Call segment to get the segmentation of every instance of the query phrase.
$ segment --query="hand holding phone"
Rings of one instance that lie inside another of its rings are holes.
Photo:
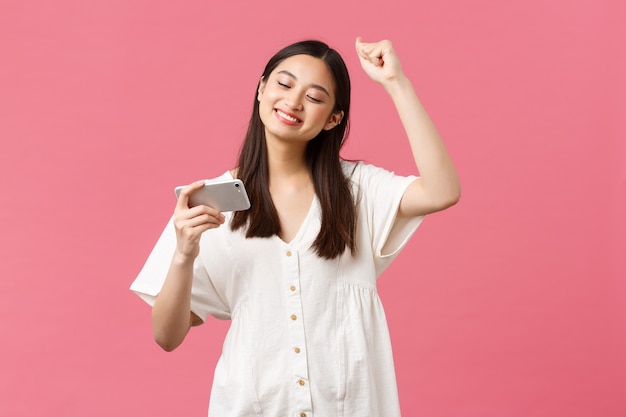
[[[203,187],[193,192],[189,197],[189,208],[199,205],[205,205],[216,209],[221,212],[246,210],[250,208],[250,204],[246,190],[242,181],[238,179],[231,179],[227,180],[207,180]],[[186,186],[179,186],[175,188],[177,199],[181,191]]]

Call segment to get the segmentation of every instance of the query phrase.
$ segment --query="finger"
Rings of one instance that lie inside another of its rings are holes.
[[[367,49],[368,44],[363,41],[362,36],[361,38],[360,36],[356,38],[355,45],[357,54],[359,57],[369,61],[369,55]]]
[[[198,215],[182,221],[183,227],[195,227],[200,225],[209,224],[219,225],[223,224],[225,220],[224,216],[220,213],[218,213],[218,217],[210,214],[204,213],[199,215]]]
[[[192,183],[188,185],[180,192],[176,207],[176,209],[189,209],[189,196],[195,191],[203,187],[206,181],[202,181],[197,181]]]
[[[217,227],[225,222],[225,217],[223,214],[216,210],[206,206],[198,206],[191,209],[177,209],[174,214],[174,225],[177,230],[181,231],[186,228],[191,228],[206,224],[212,224]]]
[[[225,216],[218,210],[212,207],[205,205],[201,205],[188,209],[187,217],[191,218],[192,217],[199,216],[203,214],[206,214],[222,221],[225,219]]]
[[[361,46],[364,42],[362,38],[363,37],[357,36],[355,42],[355,47],[358,54],[360,54],[360,50]]]
[[[384,63],[383,57],[385,52],[383,42],[371,43],[364,43],[361,38],[357,38],[356,46],[359,57],[375,66],[382,66]]]
[[[185,245],[188,243],[194,244],[199,242],[201,236],[206,230],[217,228],[221,226],[221,222],[207,215],[203,215],[192,219],[177,222],[176,226],[177,232],[177,241],[181,244]]]
[[[190,241],[197,243],[200,241],[202,234],[208,230],[217,228],[221,226],[220,224],[209,223],[205,223],[185,230],[189,231],[189,235]]]

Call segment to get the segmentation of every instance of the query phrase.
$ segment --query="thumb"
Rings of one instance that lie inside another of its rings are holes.
[[[355,46],[357,54],[361,57],[365,59],[367,59],[367,54],[365,53],[364,48],[365,43],[362,38],[363,37],[358,36],[355,41]]]
[[[184,209],[189,208],[189,196],[195,191],[201,188],[205,185],[205,181],[201,180],[190,184],[184,188],[183,188],[178,197],[177,205],[176,205],[178,209]]]

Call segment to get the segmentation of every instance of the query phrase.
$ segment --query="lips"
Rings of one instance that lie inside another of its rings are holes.
[[[275,113],[278,118],[282,121],[286,123],[291,124],[293,125],[302,123],[302,121],[293,115],[293,114],[285,112],[279,109],[275,109]]]

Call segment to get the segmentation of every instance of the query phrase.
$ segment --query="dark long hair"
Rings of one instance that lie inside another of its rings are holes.
[[[348,246],[353,255],[356,249],[355,233],[356,211],[350,181],[344,174],[341,165],[340,151],[349,133],[350,81],[346,66],[339,53],[320,41],[308,40],[292,44],[282,49],[269,60],[262,75],[262,80],[267,80],[272,71],[285,59],[295,55],[309,55],[323,60],[327,65],[335,82],[335,103],[334,114],[343,111],[343,117],[340,124],[329,130],[323,130],[307,143],[305,157],[322,211],[321,228],[312,246],[318,256],[331,260],[342,254]],[[234,214],[230,229],[235,230],[247,226],[246,237],[270,237],[280,233],[280,222],[269,191],[267,148],[265,137],[265,129],[259,115],[259,104],[257,98],[258,85],[255,90],[253,108],[247,132],[239,156],[237,176],[244,182],[251,201],[251,208],[247,211],[239,211]]]

